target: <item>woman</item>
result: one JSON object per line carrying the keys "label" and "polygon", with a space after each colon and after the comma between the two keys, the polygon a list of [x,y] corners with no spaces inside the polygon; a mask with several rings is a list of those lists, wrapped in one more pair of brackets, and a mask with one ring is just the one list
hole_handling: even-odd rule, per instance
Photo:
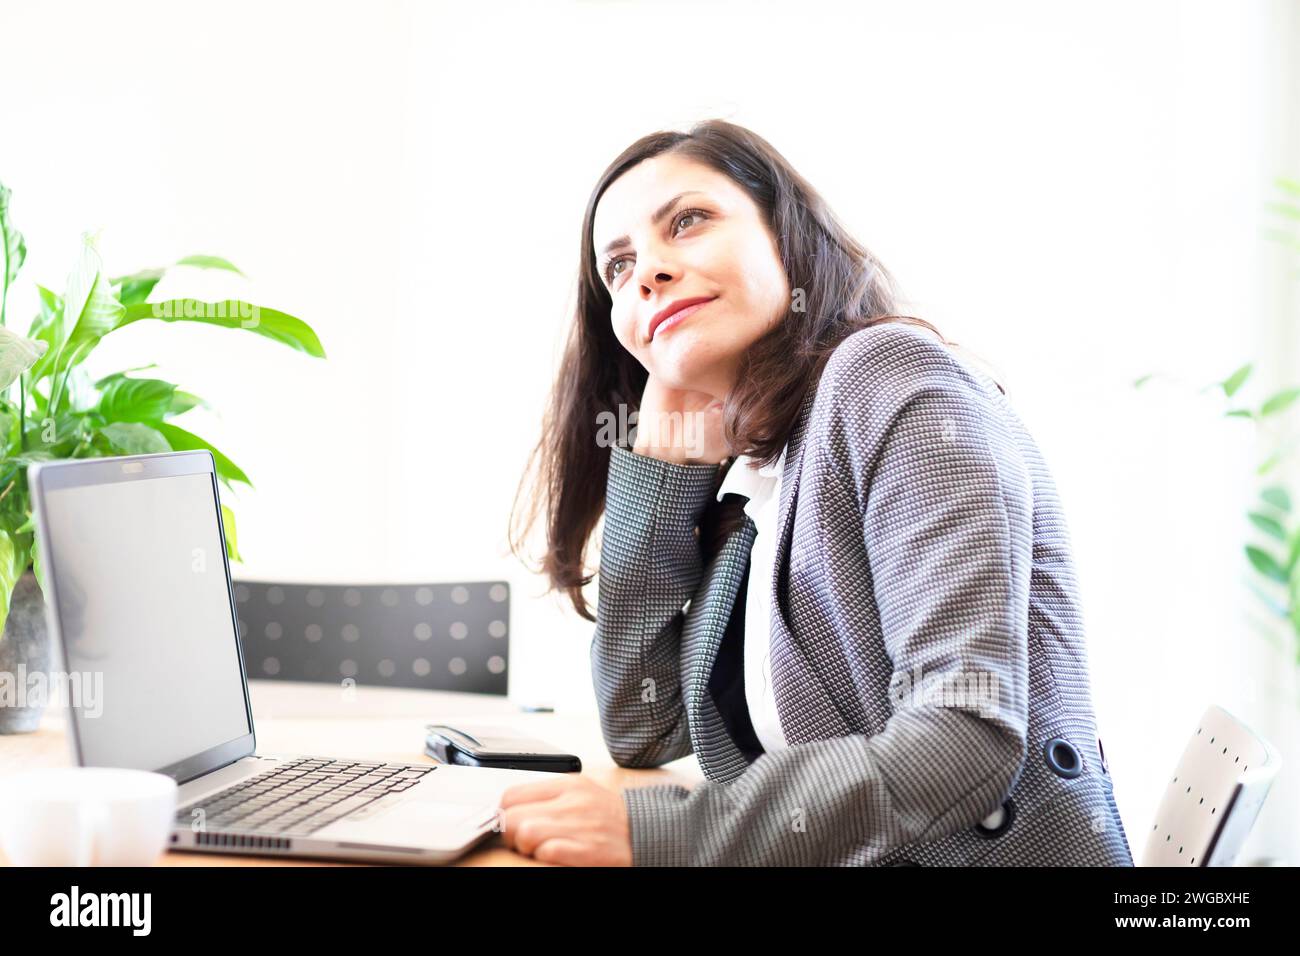
{"label": "woman", "polygon": [[[591,662],[605,742],[620,766],[651,768],[695,752],[707,779],[693,788],[658,784],[616,793],[576,776],[513,787],[500,800],[505,843],[541,860],[580,865],[793,864],[1132,865],[1096,732],[1072,557],[1058,496],[1037,448],[997,385],[921,321],[896,315],[888,274],[838,223],[816,191],[763,139],[738,125],[710,120],[685,133],[653,133],[630,146],[602,175],[584,215],[577,315],[538,449],[548,515],[547,575],[595,625]],[[585,546],[604,511],[595,617],[583,598]],[[634,443],[608,429],[638,411]]]}

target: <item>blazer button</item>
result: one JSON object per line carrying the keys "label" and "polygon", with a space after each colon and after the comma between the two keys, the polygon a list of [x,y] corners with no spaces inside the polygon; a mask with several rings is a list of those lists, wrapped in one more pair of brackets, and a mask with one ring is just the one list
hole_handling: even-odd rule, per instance
{"label": "blazer button", "polygon": [[1054,773],[1063,778],[1070,779],[1078,777],[1082,771],[1082,760],[1078,749],[1070,742],[1062,738],[1053,738],[1044,745],[1044,754],[1047,765]]}
{"label": "blazer button", "polygon": [[1013,799],[1009,798],[1004,804],[975,826],[975,831],[985,838],[993,839],[1000,836],[1010,828],[1015,817],[1015,807]]}

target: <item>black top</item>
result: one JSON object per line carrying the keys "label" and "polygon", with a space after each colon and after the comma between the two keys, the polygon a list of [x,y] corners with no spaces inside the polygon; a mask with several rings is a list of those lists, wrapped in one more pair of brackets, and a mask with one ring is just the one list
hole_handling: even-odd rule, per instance
{"label": "black top", "polygon": [[734,607],[716,657],[708,687],[728,731],[740,750],[751,763],[764,751],[751,722],[744,687],[744,632],[746,599],[749,570],[745,570]]}

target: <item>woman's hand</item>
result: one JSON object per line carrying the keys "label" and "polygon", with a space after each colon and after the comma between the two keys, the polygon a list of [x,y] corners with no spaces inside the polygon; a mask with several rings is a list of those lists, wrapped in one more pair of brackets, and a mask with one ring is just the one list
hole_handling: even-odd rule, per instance
{"label": "woman's hand", "polygon": [[651,376],[647,381],[638,412],[633,452],[679,464],[716,464],[728,457],[729,451],[723,438],[722,403],[704,392],[667,388]]}
{"label": "woman's hand", "polygon": [[553,779],[509,787],[499,800],[499,823],[505,845],[540,861],[575,866],[632,866],[632,851],[628,814],[621,794],[603,787],[580,775],[556,773]]}

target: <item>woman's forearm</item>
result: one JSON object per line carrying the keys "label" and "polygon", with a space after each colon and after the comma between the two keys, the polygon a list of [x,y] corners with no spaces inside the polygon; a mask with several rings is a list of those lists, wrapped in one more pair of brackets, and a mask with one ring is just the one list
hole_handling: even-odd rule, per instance
{"label": "woman's forearm", "polygon": [[689,754],[692,750],[681,690],[680,653],[683,607],[698,587],[703,569],[695,528],[711,493],[718,465],[675,465],[616,446],[612,447],[598,580],[597,624],[590,650],[592,674],[604,738],[610,754],[620,766],[656,766]]}

